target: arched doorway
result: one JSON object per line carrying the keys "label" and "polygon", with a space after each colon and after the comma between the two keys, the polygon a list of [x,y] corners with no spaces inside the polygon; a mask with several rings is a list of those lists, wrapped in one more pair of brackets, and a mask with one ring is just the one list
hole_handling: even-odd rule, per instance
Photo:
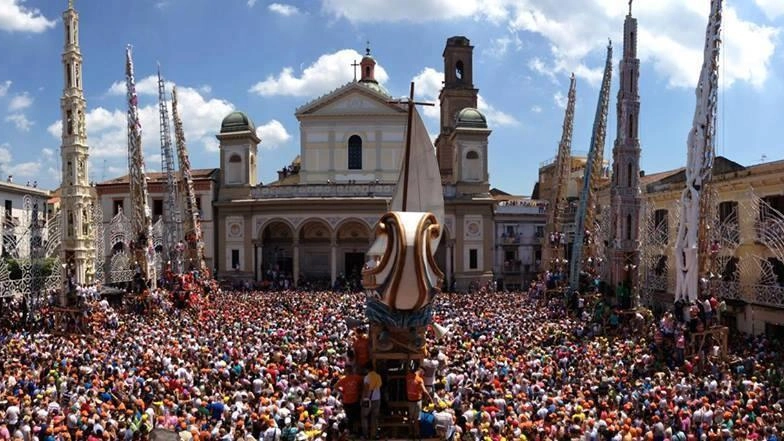
{"label": "arched doorway", "polygon": [[282,279],[289,278],[293,281],[293,246],[294,232],[292,227],[287,223],[283,221],[272,221],[264,227],[260,236],[262,249],[261,257],[260,261],[254,262],[259,271],[256,278],[267,283],[274,283]]}
{"label": "arched doorway", "polygon": [[297,286],[303,283],[322,287],[330,281],[330,248],[332,237],[331,227],[324,221],[320,219],[309,219],[304,222],[298,232],[298,247],[299,255],[295,257],[295,263]]}
{"label": "arched doorway", "polygon": [[366,253],[371,242],[372,235],[369,227],[365,222],[355,219],[349,219],[338,225],[336,233],[336,243],[334,249],[335,270],[337,274],[333,273],[332,282],[334,286],[336,281],[344,287],[349,286],[358,290],[361,286],[361,271],[366,259]]}

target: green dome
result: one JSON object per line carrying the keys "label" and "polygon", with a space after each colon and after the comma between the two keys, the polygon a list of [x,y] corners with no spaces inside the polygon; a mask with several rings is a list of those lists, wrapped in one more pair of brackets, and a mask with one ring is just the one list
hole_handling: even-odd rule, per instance
{"label": "green dome", "polygon": [[474,108],[463,108],[458,114],[456,118],[456,127],[477,128],[487,128],[487,124],[486,117],[478,110]]}
{"label": "green dome", "polygon": [[224,118],[221,125],[220,133],[226,133],[246,131],[250,131],[255,132],[255,126],[251,119],[244,113],[239,111],[234,111]]}

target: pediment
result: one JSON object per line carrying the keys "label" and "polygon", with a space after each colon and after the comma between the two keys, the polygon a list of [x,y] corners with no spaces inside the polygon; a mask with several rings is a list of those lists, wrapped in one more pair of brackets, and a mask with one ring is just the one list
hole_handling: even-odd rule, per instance
{"label": "pediment", "polygon": [[400,105],[389,103],[389,97],[365,88],[365,86],[354,83],[347,86],[307,104],[298,110],[297,115],[314,115],[322,116],[356,114],[372,114],[376,115],[405,113],[405,109]]}

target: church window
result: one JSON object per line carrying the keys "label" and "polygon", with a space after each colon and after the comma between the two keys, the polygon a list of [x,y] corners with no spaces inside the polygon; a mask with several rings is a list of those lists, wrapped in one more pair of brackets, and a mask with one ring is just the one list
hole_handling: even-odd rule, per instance
{"label": "church window", "polygon": [[66,24],[66,41],[70,43],[71,43],[71,28],[70,24]]}
{"label": "church window", "polygon": [[366,66],[365,69],[365,76],[366,78],[370,78],[371,74],[371,70],[369,66]]}
{"label": "church window", "polygon": [[628,122],[628,137],[630,138],[634,138],[634,117],[632,113],[630,112],[628,116],[629,121]]}
{"label": "church window", "polygon": [[632,187],[633,179],[633,175],[632,171],[633,171],[632,163],[631,162],[627,164],[627,185],[628,187]]}
{"label": "church window", "polygon": [[462,81],[464,78],[464,65],[462,61],[457,61],[456,65],[455,74],[458,81]]}
{"label": "church window", "polygon": [[79,88],[80,86],[80,66],[77,62],[75,65],[75,77],[76,87]]}
{"label": "church window", "polygon": [[242,158],[237,154],[232,154],[229,159],[227,174],[227,183],[242,183]]}
{"label": "church window", "polygon": [[73,87],[73,82],[72,65],[69,63],[66,68],[67,70],[67,83],[68,87]]}
{"label": "church window", "polygon": [[631,240],[632,238],[632,216],[628,213],[626,220],[626,240]]}
{"label": "church window", "polygon": [[232,249],[231,252],[231,263],[232,269],[237,270],[241,269],[240,268],[240,250],[236,249]]}
{"label": "church window", "polygon": [[473,270],[478,269],[478,250],[476,249],[470,249],[469,252],[469,269]]}
{"label": "church window", "polygon": [[67,110],[66,114],[67,126],[67,135],[72,135],[73,133],[73,114],[71,110]]}
{"label": "church window", "polygon": [[348,170],[362,170],[362,140],[360,136],[356,135],[352,135],[348,141]]}

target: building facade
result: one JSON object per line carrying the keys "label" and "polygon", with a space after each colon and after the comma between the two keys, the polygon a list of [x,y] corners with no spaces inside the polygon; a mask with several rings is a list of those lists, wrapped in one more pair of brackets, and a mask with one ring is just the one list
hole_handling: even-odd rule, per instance
{"label": "building facade", "polygon": [[493,268],[499,289],[524,289],[533,281],[542,270],[542,242],[546,220],[547,201],[521,197],[513,197],[503,194],[495,195],[496,203],[494,211],[494,246],[495,256]]}
{"label": "building facade", "polygon": [[[722,314],[724,323],[732,328],[751,333],[772,333],[784,336],[784,247],[781,240],[784,232],[784,160],[745,167],[722,157],[717,157],[714,162],[713,178],[709,185],[714,207],[711,237],[709,287],[712,293],[727,303],[727,311]],[[675,283],[674,249],[678,224],[678,206],[685,183],[685,170],[678,169],[643,178],[643,211],[641,235],[640,291],[644,301],[657,305],[672,303]]]}
{"label": "building facade", "polygon": [[[2,208],[2,234],[0,238],[3,257],[20,257],[25,258],[30,257],[34,240],[31,234],[35,227],[40,228],[42,232],[49,231],[44,228],[54,213],[49,203],[51,196],[51,191],[31,186],[16,184],[12,182],[0,182],[0,199],[3,203]],[[47,240],[44,236],[41,240]]]}
{"label": "building facade", "polygon": [[[102,252],[107,266],[105,273],[109,270],[108,266],[114,253],[121,250],[117,244],[122,241],[126,246],[133,236],[130,231],[123,231],[124,227],[120,221],[122,216],[118,217],[121,212],[128,220],[131,215],[131,200],[128,175],[95,184],[97,199],[102,211],[104,239]],[[220,169],[196,169],[192,171],[197,206],[199,210],[205,246],[205,259],[209,268],[214,267],[215,243],[215,230],[212,204],[217,197]],[[146,174],[154,230],[162,234],[161,229],[163,225],[161,218],[163,214],[167,180],[165,174],[152,172]],[[190,267],[191,262],[182,262],[185,269]],[[178,194],[184,194],[183,188]],[[153,239],[162,241],[162,237]],[[179,207],[182,213],[183,206]],[[197,267],[198,263],[192,263]]]}
{"label": "building facade", "polygon": [[[298,108],[295,114],[300,124],[300,150],[298,159],[279,173],[281,179],[264,186],[256,180],[254,159],[259,141],[251,119],[240,112],[227,116],[217,137],[220,143],[222,179],[214,209],[217,221],[216,240],[216,270],[218,276],[260,281],[274,273],[290,277],[296,286],[305,281],[332,284],[341,277],[358,279],[378,218],[385,212],[397,181],[405,145],[406,106],[392,102],[392,97],[374,78],[375,61],[368,51],[361,61],[361,77]],[[447,74],[440,98],[442,111],[441,132],[437,140],[445,203],[445,227],[436,259],[447,277],[445,283],[462,290],[472,283],[489,283],[493,276],[493,201],[489,193],[487,159],[489,130],[484,116],[476,108],[477,91],[472,84],[472,47],[466,37],[449,38],[443,54]]]}

